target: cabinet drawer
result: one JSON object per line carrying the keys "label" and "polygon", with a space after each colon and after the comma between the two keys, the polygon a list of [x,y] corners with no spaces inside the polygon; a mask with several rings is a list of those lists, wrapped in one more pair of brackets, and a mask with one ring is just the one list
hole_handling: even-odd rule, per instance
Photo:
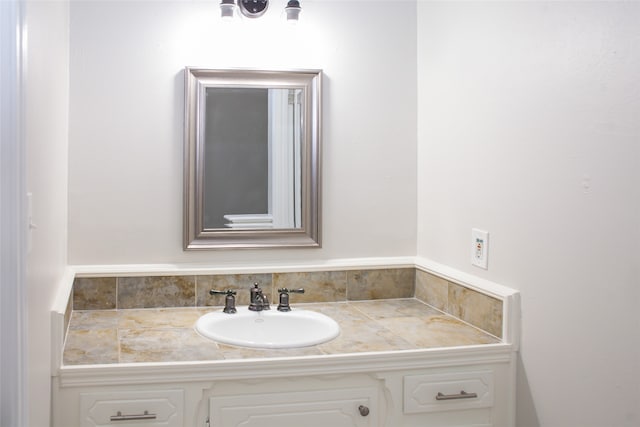
{"label": "cabinet drawer", "polygon": [[492,407],[494,398],[494,383],[493,372],[489,370],[458,372],[404,376],[404,413],[408,414]]}
{"label": "cabinet drawer", "polygon": [[80,418],[82,427],[114,426],[123,427],[146,426],[181,427],[183,423],[183,390],[163,390],[161,391],[103,392],[95,393],[81,393],[80,398]]}

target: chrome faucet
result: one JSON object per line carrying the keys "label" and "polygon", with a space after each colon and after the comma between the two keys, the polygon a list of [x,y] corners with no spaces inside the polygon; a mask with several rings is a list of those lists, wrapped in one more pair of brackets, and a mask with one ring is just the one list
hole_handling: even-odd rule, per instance
{"label": "chrome faucet", "polygon": [[252,311],[256,311],[269,310],[270,308],[269,302],[267,296],[263,294],[262,290],[257,282],[255,282],[254,287],[250,289],[250,303],[248,309]]}

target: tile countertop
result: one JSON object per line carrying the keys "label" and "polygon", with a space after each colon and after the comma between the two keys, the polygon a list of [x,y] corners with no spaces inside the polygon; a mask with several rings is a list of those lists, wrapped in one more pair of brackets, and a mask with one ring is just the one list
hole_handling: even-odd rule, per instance
{"label": "tile countertop", "polygon": [[438,348],[500,343],[499,339],[425,304],[418,299],[402,299],[299,304],[292,305],[293,309],[306,309],[320,312],[329,316],[339,323],[342,332],[334,340],[315,346],[291,349],[259,349],[239,347],[218,343],[200,336],[194,329],[195,321],[205,313],[222,309],[217,307],[106,310],[72,311],[64,347],[63,365],[81,365],[156,362],[206,361],[251,358],[313,356],[317,355]]}

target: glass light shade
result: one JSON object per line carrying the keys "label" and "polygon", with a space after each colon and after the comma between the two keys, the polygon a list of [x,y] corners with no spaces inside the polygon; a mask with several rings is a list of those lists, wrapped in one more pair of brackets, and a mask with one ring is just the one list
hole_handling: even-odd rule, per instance
{"label": "glass light shade", "polygon": [[234,16],[235,7],[235,3],[231,0],[223,0],[220,4],[221,16],[222,19],[226,21],[232,20]]}
{"label": "glass light shade", "polygon": [[298,21],[301,10],[300,6],[299,1],[295,0],[289,0],[285,9],[287,22],[294,23]]}

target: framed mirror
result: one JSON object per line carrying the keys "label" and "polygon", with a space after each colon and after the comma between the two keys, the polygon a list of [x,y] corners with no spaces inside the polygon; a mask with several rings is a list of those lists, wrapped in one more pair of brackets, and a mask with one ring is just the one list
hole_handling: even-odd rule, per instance
{"label": "framed mirror", "polygon": [[281,71],[226,69],[208,69],[187,67],[185,71],[184,216],[184,250],[208,249],[298,247],[320,247],[321,224],[320,211],[321,97],[322,72],[318,70],[285,70]]}

